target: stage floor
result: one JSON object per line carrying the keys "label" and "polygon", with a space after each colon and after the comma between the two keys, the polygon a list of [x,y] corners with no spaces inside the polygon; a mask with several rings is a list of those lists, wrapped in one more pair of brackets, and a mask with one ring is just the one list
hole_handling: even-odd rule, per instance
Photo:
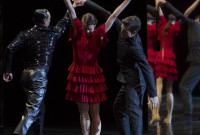
{"label": "stage floor", "polygon": [[[173,114],[172,124],[170,126],[168,125],[163,124],[163,119],[166,113],[166,109],[165,104],[166,97],[164,94],[161,106],[161,121],[155,125],[148,126],[148,129],[144,130],[144,131],[143,135],[199,135],[200,133],[200,119],[199,121],[200,115],[200,97],[195,97],[193,98],[194,108],[193,122],[189,125],[180,122],[179,119],[181,115],[182,109],[182,104],[179,95],[175,95],[175,99],[174,97],[175,102]],[[58,126],[59,125],[49,126],[45,126],[45,131],[44,135],[81,135],[81,132],[80,127],[78,123],[74,124],[68,124],[68,126],[64,125]],[[117,129],[114,125],[116,124],[106,123],[102,123],[102,131],[101,135],[118,135]],[[15,127],[4,127],[2,132],[1,135],[12,135],[12,133]],[[150,116],[150,111],[148,114]],[[149,116],[149,121],[150,119],[150,117]]]}

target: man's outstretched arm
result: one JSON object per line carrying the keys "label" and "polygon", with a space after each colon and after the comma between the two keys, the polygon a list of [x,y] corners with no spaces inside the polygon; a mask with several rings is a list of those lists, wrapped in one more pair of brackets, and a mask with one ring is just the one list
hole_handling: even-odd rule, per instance
{"label": "man's outstretched arm", "polygon": [[72,0],[74,1],[73,6],[77,7],[82,6],[86,7],[88,9],[93,13],[98,16],[102,18],[101,19],[105,22],[111,14],[111,13],[99,5],[90,0]]}
{"label": "man's outstretched arm", "polygon": [[147,4],[147,12],[149,12],[151,14],[155,16],[157,12],[156,8],[151,5]]}

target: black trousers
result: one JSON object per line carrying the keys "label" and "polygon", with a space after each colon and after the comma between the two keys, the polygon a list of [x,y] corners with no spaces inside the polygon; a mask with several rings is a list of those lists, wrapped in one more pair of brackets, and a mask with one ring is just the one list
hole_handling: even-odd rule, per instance
{"label": "black trousers", "polygon": [[43,135],[44,116],[45,112],[44,99],[46,94],[47,78],[48,69],[45,67],[34,67],[32,68],[27,68],[23,70],[21,78],[21,82],[22,86],[27,98],[26,103],[26,108],[23,115],[22,116],[21,120],[17,126],[14,132],[15,134],[26,135],[31,127],[33,127],[34,131],[33,129],[35,135]]}
{"label": "black trousers", "polygon": [[120,135],[142,135],[143,126],[143,122],[142,118],[143,116],[142,107],[145,89],[146,89],[146,85],[145,82],[141,82],[134,86],[130,84],[123,84],[121,88],[118,93],[113,106],[114,115],[115,117],[116,123],[119,129]]}
{"label": "black trousers", "polygon": [[192,97],[192,93],[195,87],[198,83],[200,80],[200,62],[198,61],[196,62],[192,62],[187,70],[184,74],[180,81],[179,86],[180,93],[182,97],[183,101],[183,104],[184,114],[191,114],[189,115],[193,114],[193,108]]}

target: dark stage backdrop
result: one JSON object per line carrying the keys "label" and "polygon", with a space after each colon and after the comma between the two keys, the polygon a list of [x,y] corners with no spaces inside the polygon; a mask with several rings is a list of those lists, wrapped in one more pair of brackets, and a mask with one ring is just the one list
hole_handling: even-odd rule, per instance
{"label": "dark stage backdrop", "polygon": [[[72,126],[74,125],[79,126],[79,117],[77,105],[75,103],[65,100],[65,96],[66,92],[65,89],[67,82],[66,78],[67,78],[68,73],[67,69],[72,61],[72,51],[71,44],[67,42],[68,38],[68,32],[66,32],[60,39],[57,43],[54,54],[52,66],[50,70],[48,78],[49,78],[48,87],[45,103],[46,103],[46,117],[45,121],[47,126]],[[12,0],[4,0],[3,7],[3,34],[4,39],[3,45],[4,49],[15,37],[19,32],[33,26],[32,19],[33,12],[37,8],[47,8],[51,13],[52,18],[51,24],[55,25],[58,20],[63,16],[66,9],[62,0],[20,0],[16,1]],[[118,68],[116,61],[116,38],[117,36],[114,29],[111,29],[108,34],[110,39],[110,43],[103,49],[101,51],[99,59],[99,65],[103,68],[105,76],[107,80],[106,82],[108,86],[107,97],[108,95],[108,101],[101,104],[101,114],[102,124],[103,128],[108,125],[115,125],[113,116],[112,107],[115,97],[119,89],[119,85],[116,79]],[[14,59],[13,68],[14,80],[9,83],[4,83],[4,122],[5,126],[16,126],[24,110],[25,104],[25,96],[21,88],[19,80],[22,69],[21,53],[24,53],[19,51]],[[144,46],[146,52],[146,0],[133,0],[126,9],[122,13],[119,17],[121,19],[127,16],[132,15],[136,15],[140,17],[142,21],[142,27],[139,33],[141,36]],[[112,12],[123,0],[92,0],[99,4],[108,10]],[[98,19],[100,24],[102,21]],[[81,11],[79,15],[80,17],[82,12]],[[86,11],[84,8],[82,11]],[[144,115],[147,116],[146,112]]]}

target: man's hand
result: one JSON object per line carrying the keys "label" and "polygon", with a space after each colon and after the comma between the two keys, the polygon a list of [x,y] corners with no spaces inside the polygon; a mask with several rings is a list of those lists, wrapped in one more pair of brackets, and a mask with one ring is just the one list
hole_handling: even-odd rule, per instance
{"label": "man's hand", "polygon": [[73,7],[77,7],[85,5],[84,4],[87,0],[72,0],[73,2]]}
{"label": "man's hand", "polygon": [[158,97],[156,96],[157,97],[153,97],[149,98],[149,100],[152,104],[152,107],[153,109],[157,107],[159,103]]}
{"label": "man's hand", "polygon": [[3,76],[3,80],[6,82],[10,82],[13,78],[13,77],[12,73],[4,73]]}
{"label": "man's hand", "polygon": [[156,9],[167,1],[164,0],[155,0],[155,3]]}

